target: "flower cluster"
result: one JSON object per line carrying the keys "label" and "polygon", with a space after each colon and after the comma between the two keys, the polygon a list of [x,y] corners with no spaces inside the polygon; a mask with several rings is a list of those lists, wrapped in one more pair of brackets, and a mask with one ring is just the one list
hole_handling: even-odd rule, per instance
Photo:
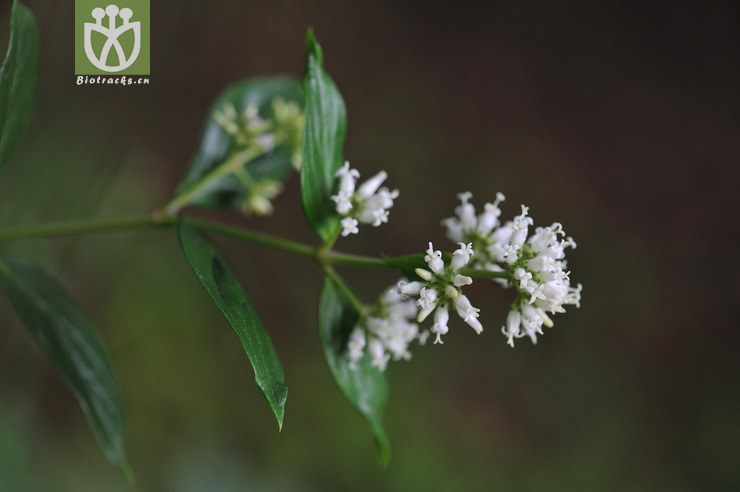
{"label": "flower cluster", "polygon": [[419,296],[416,303],[418,307],[417,320],[420,324],[434,311],[434,322],[430,332],[436,335],[434,343],[443,343],[441,337],[448,332],[449,309],[456,311],[459,316],[479,334],[484,330],[478,319],[480,309],[472,306],[468,298],[462,292],[462,287],[471,284],[473,279],[458,272],[469,263],[474,254],[471,244],[459,243],[460,248],[454,251],[449,265],[445,265],[441,251],[435,250],[431,242],[424,258],[430,270],[419,268],[415,271],[421,280],[409,282],[403,281],[399,282],[398,289],[401,294],[407,296]]}
{"label": "flower cluster", "polygon": [[467,241],[474,245],[479,253],[471,265],[492,271],[508,273],[510,280],[503,280],[504,284],[513,286],[518,291],[518,298],[513,304],[502,332],[508,339],[508,343],[513,347],[515,338],[529,336],[534,344],[537,340],[537,334],[542,334],[542,326],[552,326],[552,321],[546,312],[552,314],[565,312],[564,305],[580,305],[582,285],[571,287],[565,252],[568,247],[575,248],[576,244],[572,238],[566,237],[561,224],[555,223],[548,227],[537,227],[533,235],[529,236],[529,230],[534,220],[528,216],[528,207],[522,205],[520,215],[501,225],[499,221],[500,212],[499,205],[505,198],[498,192],[495,202],[485,204],[483,213],[477,215],[474,207],[469,201],[472,196],[469,192],[458,196],[462,204],[455,209],[456,216],[443,221],[449,238],[454,241]]}
{"label": "flower cluster", "polygon": [[[370,354],[372,366],[384,371],[389,360],[409,360],[411,356],[407,346],[416,339],[421,345],[425,344],[430,333],[435,335],[435,343],[442,343],[442,336],[448,333],[449,311],[454,311],[479,334],[484,330],[478,319],[479,312],[462,292],[461,288],[472,283],[472,279],[458,272],[470,262],[474,253],[470,244],[461,243],[459,249],[454,252],[449,265],[445,265],[441,251],[436,250],[430,242],[425,261],[429,269],[416,268],[419,281],[400,280],[395,287],[387,289],[378,301],[360,321],[350,335],[347,350],[350,368],[356,369],[366,350]],[[420,330],[419,325],[434,312],[434,323],[430,330]],[[418,299],[410,299],[412,295]]]}
{"label": "flower cluster", "polygon": [[414,301],[406,299],[398,293],[397,289],[391,288],[382,294],[376,305],[370,308],[369,312],[354,329],[350,335],[348,346],[349,367],[354,370],[358,367],[358,362],[363,358],[366,347],[371,359],[371,365],[377,367],[380,371],[384,371],[389,360],[410,360],[411,354],[408,350],[408,345],[416,339],[422,346],[426,341],[429,334],[426,330],[420,333],[418,324],[413,320],[416,316],[416,306]]}
{"label": "flower cluster", "polygon": [[[303,123],[303,115],[298,105],[278,97],[271,100],[272,117],[262,118],[257,104],[251,103],[239,114],[233,104],[226,104],[214,112],[213,119],[223,130],[233,138],[239,150],[253,149],[259,154],[270,152],[280,145],[284,145],[290,152],[292,165],[298,170],[301,166],[301,139]],[[270,215],[273,210],[271,200],[281,193],[283,188],[281,182],[266,178],[256,179],[243,167],[235,170],[234,175],[244,186],[247,193],[242,209],[246,213],[255,213],[259,215]]]}
{"label": "flower cluster", "polygon": [[[494,201],[485,205],[480,215],[470,201],[472,194],[467,192],[458,195],[461,203],[455,210],[455,216],[443,220],[449,238],[458,243],[459,248],[446,257],[429,242],[424,258],[427,268],[415,268],[416,281],[400,280],[395,287],[386,291],[375,306],[371,307],[351,333],[347,348],[350,369],[356,369],[360,360],[368,353],[373,366],[383,371],[390,360],[410,360],[409,344],[416,339],[422,345],[430,334],[435,335],[434,343],[443,343],[442,338],[449,330],[450,311],[456,312],[461,319],[480,334],[483,328],[478,318],[480,310],[472,305],[461,289],[473,282],[463,269],[496,272],[500,277],[494,279],[516,290],[517,298],[512,305],[502,331],[513,348],[515,338],[528,336],[535,344],[543,326],[553,326],[549,314],[565,312],[564,305],[580,306],[581,286],[571,287],[565,252],[567,248],[576,248],[575,240],[566,236],[560,223],[537,228],[530,234],[533,223],[526,206],[522,205],[520,214],[505,223],[500,222],[500,205],[506,198],[498,192]],[[339,193],[333,197],[339,213],[343,215],[343,236],[356,231],[357,219],[377,225],[387,220],[387,212],[398,193],[379,188],[386,176],[383,171],[366,182],[356,191],[355,182],[360,175],[346,163],[336,174],[340,178]],[[429,330],[421,330],[419,325],[434,313],[433,324]],[[388,207],[381,206],[381,196],[388,196]],[[348,218],[356,221],[349,226],[345,222]]]}
{"label": "flower cluster", "polygon": [[399,195],[399,190],[390,191],[387,187],[380,187],[387,178],[387,173],[383,170],[357,187],[357,180],[361,174],[355,169],[351,169],[348,161],[343,166],[335,173],[339,181],[338,193],[331,198],[336,203],[336,210],[342,217],[341,223],[342,227],[341,235],[346,236],[359,233],[358,225],[361,223],[370,224],[376,227],[388,221],[389,209],[393,207],[394,201]]}
{"label": "flower cluster", "polygon": [[226,104],[214,112],[213,116],[214,120],[225,132],[233,137],[236,144],[239,148],[248,148],[254,146],[265,152],[271,151],[278,145],[284,144],[291,150],[291,160],[295,168],[300,169],[301,149],[301,139],[304,116],[298,105],[293,102],[287,102],[278,96],[271,101],[272,117],[265,119],[260,116],[259,107],[254,103],[249,103],[240,115],[232,103]]}

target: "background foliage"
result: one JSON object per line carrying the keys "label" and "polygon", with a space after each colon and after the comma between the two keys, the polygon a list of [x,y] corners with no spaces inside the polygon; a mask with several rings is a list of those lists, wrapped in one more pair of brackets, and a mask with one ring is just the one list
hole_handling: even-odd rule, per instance
{"label": "background foliage", "polygon": [[[41,28],[41,60],[37,109],[28,131],[0,180],[0,224],[11,225],[80,217],[146,213],[169,199],[191,158],[206,110],[224,86],[248,76],[279,72],[302,74],[305,27],[313,25],[327,54],[327,67],[347,103],[349,129],[345,154],[362,172],[385,167],[401,193],[389,224],[341,247],[359,253],[403,254],[423,249],[427,240],[443,241],[438,220],[452,213],[456,192],[469,189],[479,201],[505,191],[507,216],[526,201],[537,224],[560,219],[581,246],[569,255],[575,278],[586,286],[583,307],[562,316],[535,348],[523,343],[511,351],[497,331],[510,301],[505,292],[476,283],[475,298],[487,297],[483,335],[475,338],[464,325],[447,336],[445,345],[416,351],[413,364],[396,364],[390,369],[391,391],[385,421],[395,449],[388,470],[379,472],[365,421],[345,404],[322,359],[315,309],[323,279],[315,267],[299,259],[230,241],[218,241],[240,272],[281,356],[291,393],[281,434],[252,379],[251,369],[231,330],[200,290],[171,233],[153,231],[5,244],[4,252],[38,260],[58,275],[102,333],[120,386],[127,422],[129,456],[142,490],[269,489],[437,490],[448,489],[737,489],[740,366],[738,362],[736,231],[738,139],[737,5],[729,2],[673,2],[670,9],[634,2],[536,3],[449,8],[449,4],[373,2],[362,5],[336,1],[282,2],[152,2],[152,85],[145,87],[74,87],[71,5],[28,0]],[[117,490],[126,484],[100,453],[78,406],[2,298],[0,308],[0,490]],[[276,219],[248,219],[253,226],[308,241],[314,237],[300,211],[297,178],[277,201]],[[355,270],[345,274],[367,300],[394,278]],[[8,26],[6,7],[0,26]]]}

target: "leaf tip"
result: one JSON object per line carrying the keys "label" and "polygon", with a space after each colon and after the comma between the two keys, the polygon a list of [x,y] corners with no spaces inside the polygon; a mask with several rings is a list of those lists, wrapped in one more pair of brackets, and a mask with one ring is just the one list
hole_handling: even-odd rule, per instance
{"label": "leaf tip", "polygon": [[136,477],[132,469],[127,463],[120,467],[122,471],[130,489],[135,491],[137,482]]}
{"label": "leaf tip", "polygon": [[386,469],[389,463],[391,454],[390,443],[381,422],[374,422],[372,426],[373,428],[374,437],[378,455],[378,465],[380,469]]}
{"label": "leaf tip", "polygon": [[319,64],[323,64],[323,53],[321,47],[318,42],[315,35],[313,28],[309,27],[306,34],[306,54],[307,60],[314,58]]}
{"label": "leaf tip", "polygon": [[285,405],[287,400],[287,394],[288,390],[286,385],[278,381],[274,381],[267,385],[263,385],[258,380],[258,385],[269,404],[278,423],[278,431],[281,432],[283,426]]}

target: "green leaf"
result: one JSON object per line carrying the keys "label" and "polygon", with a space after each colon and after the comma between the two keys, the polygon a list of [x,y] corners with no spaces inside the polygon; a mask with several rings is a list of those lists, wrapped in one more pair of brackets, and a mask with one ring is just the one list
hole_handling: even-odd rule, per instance
{"label": "green leaf", "polygon": [[284,384],[284,372],[276,351],[264,326],[232,267],[211,242],[193,227],[180,220],[178,227],[179,240],[185,256],[201,285],[221,312],[238,337],[254,369],[256,382],[271,408],[281,429],[283,424],[284,410],[287,397],[287,388]]}
{"label": "green leaf", "polygon": [[390,454],[389,442],[382,423],[382,414],[387,400],[388,388],[386,375],[371,365],[370,356],[366,353],[355,370],[350,369],[345,355],[348,339],[359,318],[359,313],[346,295],[331,279],[327,277],[319,303],[319,322],[320,336],[326,360],[332,374],[340,390],[349,403],[367,419],[372,429],[379,455],[380,460],[383,465],[387,464]]}
{"label": "green leaf", "polygon": [[340,94],[332,80],[323,68],[323,54],[312,30],[308,30],[306,42],[306,70],[303,83],[305,99],[305,122],[302,146],[301,192],[304,211],[309,222],[323,240],[327,241],[334,236],[338,228],[339,219],[331,199],[336,181],[335,173],[343,163],[343,145],[346,132],[346,112],[344,103]]}
{"label": "green leaf", "polygon": [[[209,109],[201,134],[201,139],[192,160],[189,170],[178,191],[179,200],[175,212],[184,206],[193,205],[216,208],[231,208],[242,209],[252,185],[239,177],[232,171],[218,175],[215,171],[231,159],[245,152],[236,141],[215,119],[213,115],[231,105],[240,116],[249,105],[256,105],[263,119],[274,119],[273,101],[279,98],[288,103],[294,103],[301,109],[303,105],[303,93],[298,81],[289,77],[275,76],[255,78],[231,85],[220,94]],[[283,143],[270,152],[249,153],[250,162],[237,164],[237,168],[244,168],[254,181],[268,180],[281,183],[287,180],[294,170],[290,145]],[[295,148],[300,144],[296,141]]]}
{"label": "green leaf", "polygon": [[124,424],[118,391],[105,350],[92,325],[80,312],[63,288],[52,278],[35,266],[14,259],[1,259],[0,264],[0,282],[5,289],[14,308],[40,347],[57,368],[82,409],[105,455],[110,462],[121,468],[128,477],[132,477],[125,453],[123,432]]}
{"label": "green leaf", "polygon": [[0,71],[0,168],[6,163],[26,127],[32,111],[35,97],[37,81],[38,47],[38,35],[37,28],[33,14],[19,2],[14,2],[11,15],[10,38],[8,50]]}

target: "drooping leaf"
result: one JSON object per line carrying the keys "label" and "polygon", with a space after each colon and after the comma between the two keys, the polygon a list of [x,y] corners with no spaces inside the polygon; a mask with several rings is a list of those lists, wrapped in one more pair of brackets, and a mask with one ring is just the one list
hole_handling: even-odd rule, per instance
{"label": "drooping leaf", "polygon": [[332,237],[338,227],[339,219],[331,199],[336,181],[335,173],[343,164],[343,147],[346,130],[346,112],[343,100],[333,81],[323,68],[323,53],[312,31],[309,29],[306,40],[306,68],[303,84],[305,99],[305,122],[302,145],[303,149],[301,177],[301,192],[304,211],[310,224],[324,241]]}
{"label": "drooping leaf", "polygon": [[283,424],[284,410],[287,397],[287,388],[284,383],[284,372],[276,351],[266,330],[246,292],[233,269],[224,257],[206,237],[192,226],[180,220],[178,227],[179,240],[184,254],[201,285],[221,312],[238,337],[247,355],[254,370],[256,382],[271,408],[281,429]]}
{"label": "drooping leaf", "polygon": [[354,408],[358,410],[368,421],[372,429],[381,463],[386,464],[390,456],[389,442],[382,423],[382,414],[387,400],[388,388],[386,375],[371,365],[370,356],[366,353],[354,370],[350,369],[348,360],[345,355],[348,339],[359,318],[359,314],[345,294],[331,279],[327,277],[319,303],[319,322],[320,336],[326,360],[335,381],[344,396]]}
{"label": "drooping leaf", "polygon": [[36,23],[33,14],[19,2],[14,1],[11,15],[10,38],[8,50],[0,71],[0,168],[7,162],[26,127],[32,111],[35,97],[37,82],[38,48],[38,35]]}
{"label": "drooping leaf", "polygon": [[119,394],[105,350],[92,325],[82,314],[62,287],[52,278],[35,266],[13,259],[0,259],[0,281],[17,313],[42,350],[56,367],[82,409],[105,455],[110,462],[119,467],[131,478],[131,474],[124,447],[124,423]]}
{"label": "drooping leaf", "polygon": [[[215,114],[229,106],[233,107],[240,118],[249,105],[257,105],[261,119],[274,119],[273,101],[280,99],[287,103],[295,103],[301,110],[303,106],[303,96],[300,83],[291,77],[274,76],[254,78],[231,85],[218,96],[209,110],[202,130],[199,144],[194,155],[187,175],[179,186],[178,195],[188,194],[184,203],[179,204],[179,208],[189,205],[218,208],[230,208],[241,209],[250,188],[250,184],[231,171],[204,185],[203,180],[216,169],[232,158],[239,159],[238,154],[244,153],[235,139],[216,121]],[[267,153],[262,153],[245,164],[241,165],[255,182],[266,179],[277,182],[284,182],[294,172],[291,151],[286,144],[282,144]]]}

